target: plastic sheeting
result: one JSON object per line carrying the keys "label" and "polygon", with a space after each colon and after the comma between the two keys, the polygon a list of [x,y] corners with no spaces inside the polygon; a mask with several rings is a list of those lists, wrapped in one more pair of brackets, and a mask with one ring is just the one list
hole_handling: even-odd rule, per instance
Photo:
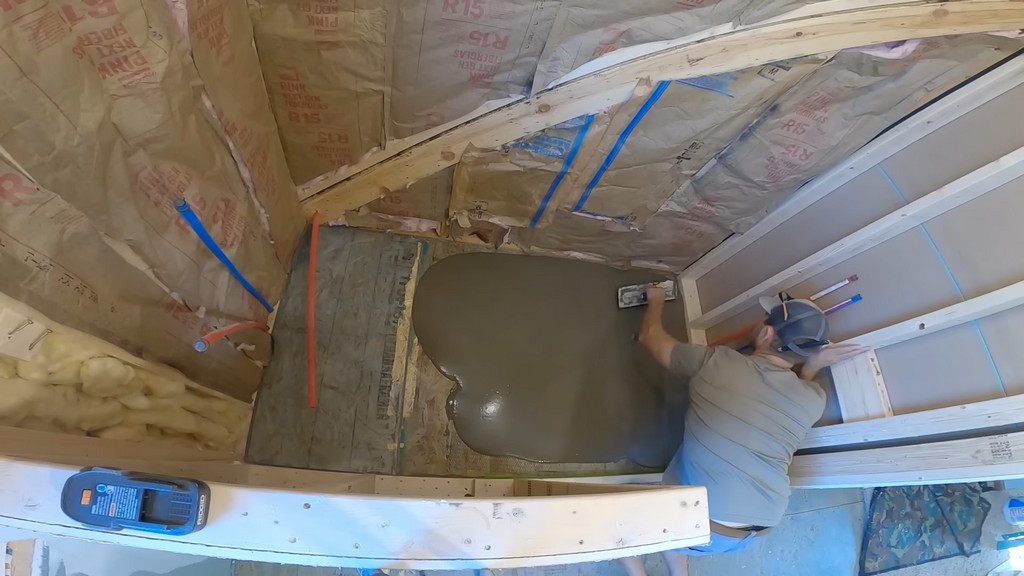
{"label": "plastic sheeting", "polygon": [[782,95],[823,62],[822,58],[809,58],[707,77],[659,83],[650,94],[633,99],[621,108],[595,154],[588,156],[589,165],[581,170],[585,176],[571,193],[576,199],[572,209],[574,213],[623,224],[617,228],[641,228],[675,191],[736,137]]}
{"label": "plastic sheeting", "polygon": [[[796,189],[864,145],[884,129],[949,88],[1002,59],[1021,46],[1021,42],[993,36],[972,36],[925,40],[905,59],[887,59],[856,52],[845,52],[808,75],[774,103],[690,181],[685,182],[639,230],[617,230],[596,219],[566,212],[559,213],[551,226],[538,230],[512,229],[509,241],[531,251],[567,254],[580,253],[600,257],[622,266],[641,261],[682,270],[733,232],[745,230]],[[635,188],[636,197],[643,198],[650,189]]]}
{"label": "plastic sheeting", "polygon": [[853,51],[841,53],[786,96],[718,156],[716,163],[703,175],[694,181],[693,196],[684,192],[685,204],[698,206],[710,221],[740,233],[754,224],[775,205],[810,179],[837,163],[891,125],[945,90],[1000,60],[1022,45],[1019,41],[982,35],[924,40],[909,56],[899,59],[882,58]]}
{"label": "plastic sheeting", "polygon": [[[10,257],[22,261],[4,276],[5,290],[65,323],[175,365],[212,388],[253,391],[259,380],[259,367],[235,350],[197,359],[185,352],[202,331],[238,320],[266,320],[267,313],[200,241],[174,208],[175,200],[186,198],[215,240],[253,284],[272,302],[280,296],[291,255],[303,226],[296,199],[287,186],[287,172],[252,45],[247,12],[224,0],[213,0],[191,6],[159,0],[111,0],[83,3],[37,0],[0,6],[0,136],[0,147],[7,162],[0,170],[0,221]],[[25,213],[33,205],[41,211]]]}
{"label": "plastic sheeting", "polygon": [[383,2],[370,0],[248,0],[261,64],[292,178],[297,185],[340,166],[353,163],[369,150],[381,146],[383,139],[388,56],[386,50],[388,12]]}
{"label": "plastic sheeting", "polygon": [[400,190],[390,191],[382,197],[358,209],[346,212],[342,220],[335,223],[387,232],[425,233],[429,232],[440,235],[447,221],[452,187],[452,175],[455,168],[450,168]]}
{"label": "plastic sheeting", "polygon": [[[86,216],[55,194],[35,186],[7,164],[0,162],[0,182],[7,193],[0,198],[0,260],[4,273],[0,275],[0,291],[46,313],[51,319],[177,368],[197,382],[248,401],[258,384],[260,369],[245,354],[228,345],[214,346],[205,354],[197,354],[192,347],[193,342],[212,329],[232,323],[211,312],[199,316],[169,293],[154,279],[122,258],[107,242]],[[260,333],[251,343],[269,352],[269,337]]]}
{"label": "plastic sheeting", "polygon": [[403,137],[448,122],[471,112],[485,102],[528,92],[538,58],[544,46],[559,4],[559,0],[407,0],[396,3],[393,22],[392,49],[393,72],[391,79],[391,129],[394,137]]}
{"label": "plastic sheeting", "polygon": [[563,0],[560,6],[539,62],[533,88],[534,93],[586,63],[612,51],[634,45],[664,40],[671,40],[695,34],[713,26],[734,22],[745,24],[762,20],[810,3],[797,0],[648,0],[641,2],[623,2],[615,0]]}
{"label": "plastic sheeting", "polygon": [[504,226],[535,227],[548,224],[556,210],[570,206],[574,200],[568,196],[579,176],[577,158],[585,158],[594,153],[608,124],[609,116],[605,113],[596,113],[576,118],[529,137],[512,142],[497,151],[471,148],[466,151],[456,169],[451,202],[452,218],[463,220],[484,221]]}

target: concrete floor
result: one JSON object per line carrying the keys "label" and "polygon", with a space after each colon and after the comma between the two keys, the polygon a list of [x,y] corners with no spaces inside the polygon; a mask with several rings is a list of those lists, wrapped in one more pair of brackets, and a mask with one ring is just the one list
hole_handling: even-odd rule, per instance
{"label": "concrete floor", "polygon": [[837,576],[856,575],[865,514],[863,492],[858,489],[842,490],[803,490],[795,492],[783,522],[763,538],[759,538],[751,548],[741,553],[704,557],[690,558],[690,576],[730,576],[734,575],[765,576],[821,575]]}
{"label": "concrete floor", "polygon": [[[805,490],[795,491],[784,522],[746,551],[740,553],[690,559],[690,576],[857,576],[859,572],[859,557],[870,490],[848,489],[844,490]],[[1009,495],[1003,491],[985,494],[993,507],[986,521],[982,538],[982,552],[970,557],[957,557],[888,572],[886,576],[985,576],[1008,559],[1008,553],[996,551],[995,544],[1001,534],[1016,531],[1002,520],[1002,507]],[[663,576],[666,572],[656,572],[659,563],[652,563],[649,576]]]}

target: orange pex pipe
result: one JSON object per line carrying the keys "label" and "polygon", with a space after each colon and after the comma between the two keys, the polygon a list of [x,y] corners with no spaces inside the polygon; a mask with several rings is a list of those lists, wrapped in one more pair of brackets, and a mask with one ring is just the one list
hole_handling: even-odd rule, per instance
{"label": "orange pex pipe", "polygon": [[315,304],[316,298],[316,285],[317,253],[319,238],[320,214],[316,211],[312,217],[312,228],[311,232],[307,294],[307,336],[306,340],[307,354],[307,393],[308,405],[310,409],[316,409],[318,405],[318,396],[316,374],[316,337],[315,326],[316,308]]}
{"label": "orange pex pipe", "polygon": [[758,320],[757,322],[753,322],[739,329],[734,332],[730,332],[718,339],[708,345],[712,347],[724,344],[726,342],[730,342],[735,339],[750,333],[751,331],[765,323],[765,320]]}
{"label": "orange pex pipe", "polygon": [[757,327],[764,324],[764,320],[763,319],[754,322],[724,336],[708,344],[709,347],[714,347],[737,339],[749,333]]}
{"label": "orange pex pipe", "polygon": [[210,346],[231,335],[244,330],[252,329],[266,332],[270,329],[265,323],[256,321],[246,321],[233,324],[223,328],[216,330],[210,332],[198,340],[193,345],[196,351],[201,352],[205,352]]}

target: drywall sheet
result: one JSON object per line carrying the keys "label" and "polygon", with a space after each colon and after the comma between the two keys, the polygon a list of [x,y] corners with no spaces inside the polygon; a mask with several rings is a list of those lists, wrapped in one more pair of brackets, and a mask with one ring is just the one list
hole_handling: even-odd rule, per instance
{"label": "drywall sheet", "polygon": [[697,204],[706,206],[712,221],[736,232],[745,231],[778,203],[804,183],[849,155],[887,127],[935,96],[939,89],[961,81],[1005,57],[1020,41],[991,36],[924,39],[909,56],[898,59],[887,59],[851,51],[843,52],[810,75],[719,155],[710,170],[692,181]]}
{"label": "drywall sheet", "polygon": [[269,102],[258,57],[254,46],[251,20],[244,3],[231,0],[206,0],[199,2],[185,3],[167,2],[181,22],[187,23],[184,32],[188,35],[192,56],[214,112],[230,145],[246,186],[253,194],[260,209],[264,225],[268,228],[279,260],[284,268],[290,268],[293,253],[305,226]]}
{"label": "drywall sheet", "polygon": [[[1024,244],[1024,235],[1019,224],[1019,215],[1024,213],[1024,179],[1018,179],[926,223],[925,227],[948,266],[950,274],[965,298],[973,298],[1024,279],[1024,256],[1015,247]],[[1018,87],[911,145],[882,164],[907,199],[914,200],[1024,145],[1024,137],[1019,130],[1006,129],[1024,124],[1024,87]],[[992,356],[994,368],[1006,391],[1011,394],[1024,392],[1024,358],[1019,353],[1019,344],[1024,337],[1019,330],[1020,309],[1016,309],[979,320],[977,325]]]}
{"label": "drywall sheet", "polygon": [[272,302],[283,289],[285,275],[227,145],[202,102],[202,88],[185,40],[163,0],[118,0],[82,5],[40,0],[17,4],[0,13],[0,80],[6,89],[0,94],[0,144],[15,167],[83,212],[108,239],[169,287],[191,309],[203,307],[216,317],[266,318],[266,310],[231,277],[175,211],[174,201],[187,198],[214,238],[248,278]]}
{"label": "drywall sheet", "polygon": [[390,43],[394,65],[391,81],[390,136],[400,138],[459,118],[488,101],[526,93],[560,0],[406,0],[396,3]]}
{"label": "drywall sheet", "polygon": [[965,298],[976,297],[1024,279],[1024,251],[1017,248],[1024,245],[1024,231],[1021,226],[1021,217],[1024,213],[1024,178],[1018,178],[968,203],[929,221],[925,226],[947,262],[951,274]]}
{"label": "drywall sheet", "polygon": [[[951,282],[941,259],[932,247],[928,238],[920,228],[916,228],[849,259],[792,287],[787,291],[794,297],[805,298],[852,275],[858,275],[858,280],[818,300],[820,307],[827,308],[861,293],[862,301],[829,316],[830,336],[833,341],[839,341],[883,327],[961,301],[955,285]],[[709,329],[707,335],[709,340],[715,340],[765,315],[755,300],[747,310]],[[738,275],[735,279],[748,289],[760,280],[742,280]],[[708,286],[700,295],[713,295],[720,287]],[[783,242],[776,247],[785,253],[791,246]]]}
{"label": "drywall sheet", "polygon": [[510,143],[497,150],[480,149],[470,146],[463,155],[456,169],[451,204],[451,216],[463,224],[469,221],[483,221],[507,227],[514,226],[535,228],[549,224],[558,209],[569,207],[574,200],[569,195],[580,175],[580,159],[593,155],[609,122],[609,114],[599,113],[579,117],[536,134]]}
{"label": "drywall sheet", "polygon": [[643,2],[619,2],[615,0],[563,0],[560,5],[538,65],[533,87],[535,92],[580,66],[607,53],[629,46],[662,40],[671,40],[697,33],[716,25],[737,21],[741,23],[755,22],[796,8],[808,2],[788,0],[773,0],[769,2],[745,0],[650,0]]}
{"label": "drywall sheet", "polygon": [[1009,127],[1024,126],[1024,84],[1005,93],[921,139],[884,161],[881,165],[909,201],[913,201],[958,178],[1024,145],[1024,132]]}
{"label": "drywall sheet", "polygon": [[883,373],[894,413],[900,414],[1004,397],[1005,393],[976,324],[970,323],[880,349],[876,353]]}
{"label": "drywall sheet", "polygon": [[882,217],[902,207],[905,203],[880,170],[874,169],[865,172],[789,219],[757,241],[698,279],[697,284],[703,310],[710,310],[731,299],[749,288]]}
{"label": "drywall sheet", "polygon": [[440,234],[447,219],[452,187],[453,167],[416,182],[401,190],[389,191],[382,197],[356,210],[346,212],[344,216],[337,224],[381,231],[415,233],[432,232]]}
{"label": "drywall sheet", "polygon": [[941,258],[922,229],[915,228],[843,262],[793,287],[792,295],[805,297],[854,274],[858,275],[858,280],[821,300],[820,304],[826,308],[858,293],[863,296],[863,300],[830,316],[829,322],[833,341],[838,341],[878,329],[959,302],[960,297],[946,270]]}
{"label": "drywall sheet", "polygon": [[981,332],[992,358],[997,376],[1000,380],[1007,395],[1024,393],[1024,361],[1020,352],[1021,344],[1024,340],[1024,307],[1018,307],[978,320],[977,325]]}
{"label": "drywall sheet", "polygon": [[[864,300],[829,316],[831,340],[839,341],[957,303],[962,299],[940,255],[923,229],[919,226],[794,286],[789,292],[796,297],[805,297],[854,274],[858,275],[858,280],[819,300],[821,306],[826,308],[860,293]],[[972,324],[881,349],[877,351],[894,411],[903,413],[1002,396],[1002,386],[986,351],[986,343],[978,329]],[[763,315],[755,306],[708,331],[709,341],[722,336]]]}
{"label": "drywall sheet", "polygon": [[660,83],[624,104],[615,115],[595,154],[582,156],[589,164],[581,170],[585,176],[574,183],[572,194],[576,199],[572,209],[575,213],[622,223],[626,227],[641,228],[674,192],[765,111],[770,105],[822,62],[821,58],[809,58],[705,77]]}
{"label": "drywall sheet", "polygon": [[248,0],[261,65],[293,181],[300,184],[343,165],[355,163],[366,151],[382,146],[388,54],[386,48],[388,12],[385,3],[369,0]]}
{"label": "drywall sheet", "polygon": [[[196,382],[248,402],[259,383],[260,367],[228,342],[213,346],[203,354],[196,353],[191,345],[205,333],[234,322],[209,311],[204,315],[197,314],[166,292],[153,278],[127,262],[105,242],[102,233],[94,227],[86,216],[55,194],[34,186],[6,164],[0,162],[0,268],[0,291],[44,313],[53,320],[120,346],[134,354],[173,366]],[[247,342],[257,347],[254,356],[269,355],[270,337],[263,333],[243,332],[239,338],[231,337],[237,343]]]}
{"label": "drywall sheet", "polygon": [[[626,458],[648,466],[665,466],[681,440],[683,409],[677,395],[683,382],[666,380],[664,372],[636,340],[644,308],[618,309],[614,300],[617,287],[659,279],[650,271],[623,271],[593,263],[503,254],[464,254],[451,256],[431,266],[419,281],[413,305],[413,326],[422,349],[440,371],[457,382],[447,405],[459,435],[473,450],[490,455],[509,455],[536,461],[573,462],[610,462]],[[682,330],[682,306],[677,301],[666,307],[665,329],[677,333]]]}

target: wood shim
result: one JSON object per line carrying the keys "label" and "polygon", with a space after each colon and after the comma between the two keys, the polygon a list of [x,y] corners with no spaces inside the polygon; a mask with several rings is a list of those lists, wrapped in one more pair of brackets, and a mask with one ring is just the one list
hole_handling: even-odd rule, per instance
{"label": "wood shim", "polygon": [[1020,148],[962,177],[891,213],[820,250],[747,290],[692,321],[689,328],[706,329],[741,311],[759,296],[785,290],[812,276],[880,244],[927,221],[983,195],[1015,179],[1024,175],[1024,148]]}
{"label": "wood shim", "polygon": [[834,387],[844,423],[894,416],[888,393],[874,350],[834,365],[831,369]]}
{"label": "wood shim", "polygon": [[793,58],[861,46],[918,38],[1024,28],[1024,3],[1007,0],[967,0],[936,4],[913,2],[886,5],[854,0],[838,0],[809,6],[770,20],[748,26],[723,25],[687,38],[666,49],[651,53],[566,83],[476,117],[426,139],[415,138],[408,147],[392,146],[339,175],[316,184],[310,191],[319,190],[302,204],[307,212],[319,211],[330,221],[381,196],[385,191],[398,189],[456,163],[469,143],[480,148],[493,148],[573,118],[621,103],[630,97],[638,81],[645,78],[654,81],[682,79],[732,71]]}
{"label": "wood shim", "polygon": [[709,529],[706,490],[701,487],[641,487],[635,490],[612,489],[609,493],[534,497],[468,497],[445,499],[277,490],[211,482],[210,519],[204,530],[183,537],[129,531],[109,532],[88,529],[68,519],[60,509],[61,487],[77,467],[0,458],[0,473],[7,480],[0,489],[0,524],[57,535],[145,548],[216,557],[313,566],[410,569],[456,569],[524,567],[610,559],[708,543]]}
{"label": "wood shim", "polygon": [[829,488],[951,483],[1018,478],[1024,478],[1024,431],[1016,433],[896,447],[796,456],[789,470],[792,488]]}
{"label": "wood shim", "polygon": [[916,141],[989,102],[1024,82],[1024,56],[1018,56],[921,110],[866,145],[849,158],[801,188],[786,201],[768,214],[748,231],[741,234],[735,234],[710,251],[681,274],[683,279],[697,280],[811,205]]}

